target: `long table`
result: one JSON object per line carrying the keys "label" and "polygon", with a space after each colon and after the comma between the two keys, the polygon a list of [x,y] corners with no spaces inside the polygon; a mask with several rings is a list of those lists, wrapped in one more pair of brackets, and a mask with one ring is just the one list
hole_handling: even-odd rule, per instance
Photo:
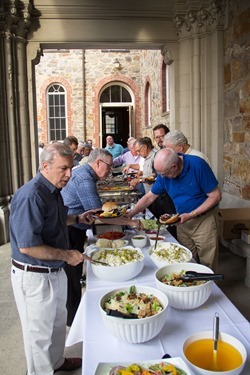
{"label": "long table", "polygon": [[[196,332],[207,330],[212,330],[213,324],[213,319],[215,312],[219,313],[220,319],[220,331],[230,334],[240,340],[246,348],[248,355],[247,362],[241,375],[250,375],[250,324],[218,287],[214,283],[211,295],[205,304],[198,308],[193,310],[179,310],[169,307],[168,309],[166,322],[164,327],[159,335],[148,342],[140,344],[129,344],[120,341],[111,335],[104,325],[101,316],[98,305],[100,298],[106,293],[121,286],[144,285],[155,287],[154,278],[156,267],[152,262],[147,253],[147,247],[142,250],[145,255],[145,265],[141,273],[134,279],[127,282],[114,283],[97,279],[93,273],[90,266],[87,264],[87,272],[86,291],[83,296],[76,315],[67,338],[66,345],[67,347],[79,342],[83,342],[83,360],[82,375],[93,375],[99,362],[140,362],[148,360],[161,359],[163,355],[167,353],[174,357],[181,357],[184,359],[182,348],[184,342],[187,337]],[[166,231],[166,241],[178,242]]]}

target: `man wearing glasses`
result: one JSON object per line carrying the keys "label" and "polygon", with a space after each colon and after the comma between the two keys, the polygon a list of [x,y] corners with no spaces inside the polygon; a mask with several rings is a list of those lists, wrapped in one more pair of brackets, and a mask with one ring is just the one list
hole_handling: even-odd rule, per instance
{"label": "man wearing glasses", "polygon": [[[113,165],[113,159],[111,154],[106,149],[96,148],[90,152],[88,161],[83,165],[76,168],[72,171],[72,175],[66,187],[62,189],[62,196],[65,204],[69,209],[68,213],[71,214],[77,215],[86,211],[91,207],[93,209],[97,209],[102,207],[102,203],[98,193],[96,184],[98,180],[106,178],[111,172]],[[81,299],[81,288],[80,281],[82,277],[82,269],[83,263],[80,263],[76,268],[66,264],[65,270],[68,277],[68,286],[67,309],[68,310],[67,325],[71,326],[73,320]],[[83,247],[86,237],[86,230],[92,227],[81,223],[77,223],[68,227],[70,245],[72,249],[76,249],[83,252]],[[120,225],[132,225],[136,223],[124,218],[118,218],[116,219],[108,219],[110,224],[112,224],[111,220],[116,221],[113,223]]]}
{"label": "man wearing glasses", "polygon": [[170,148],[166,148],[159,151],[156,156],[154,165],[158,175],[157,179],[150,192],[140,199],[133,210],[129,212],[128,216],[132,217],[149,206],[162,192],[167,191],[173,200],[180,216],[180,221],[177,225],[177,233],[178,241],[192,251],[194,259],[198,262],[216,270],[218,255],[218,223],[217,206],[221,198],[221,193],[218,186],[218,182],[209,165],[200,157],[191,155],[179,154]]}
{"label": "man wearing glasses", "polygon": [[169,133],[170,130],[169,129],[166,125],[162,124],[157,124],[153,129],[153,131],[154,139],[156,143],[160,150],[161,149],[165,146],[163,146],[163,141],[166,134]]}
{"label": "man wearing glasses", "polygon": [[[158,218],[165,213],[172,214],[176,213],[176,210],[173,202],[167,192],[164,193],[160,195],[159,195],[157,199],[153,202],[149,208],[149,209],[153,214],[156,218]],[[164,146],[163,142],[164,142],[165,135],[169,133],[170,131],[168,127],[166,125],[162,124],[157,124],[153,129],[154,140],[159,148],[161,150]],[[176,227],[172,227],[168,229],[175,238],[176,238]]]}

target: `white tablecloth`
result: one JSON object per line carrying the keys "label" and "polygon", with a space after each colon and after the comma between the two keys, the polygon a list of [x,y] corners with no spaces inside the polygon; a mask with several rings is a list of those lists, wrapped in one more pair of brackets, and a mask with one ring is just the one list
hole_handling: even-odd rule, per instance
{"label": "white tablecloth", "polygon": [[[194,310],[187,311],[174,309],[169,306],[168,310],[166,323],[160,334],[156,337],[148,342],[141,344],[128,344],[120,341],[111,335],[106,329],[102,321],[99,309],[98,303],[101,297],[107,292],[120,286],[129,286],[138,284],[151,286],[155,287],[154,278],[155,266],[147,255],[147,248],[142,249],[146,256],[144,269],[137,278],[126,282],[117,284],[112,282],[102,281],[96,278],[92,272],[90,267],[87,268],[87,286],[86,290],[67,338],[66,346],[70,346],[78,342],[83,341],[83,363],[82,374],[87,375],[93,375],[99,362],[113,362],[138,361],[160,359],[163,355],[167,353],[174,357],[180,357],[184,358],[182,351],[182,347],[186,338],[195,332],[206,330],[212,330],[214,313],[218,311],[220,318],[220,331],[230,334],[239,339],[247,349],[248,355],[248,359],[242,375],[250,375],[250,324],[230,301],[214,283],[211,296],[205,304]],[[167,240],[175,241],[171,235],[167,232]]]}

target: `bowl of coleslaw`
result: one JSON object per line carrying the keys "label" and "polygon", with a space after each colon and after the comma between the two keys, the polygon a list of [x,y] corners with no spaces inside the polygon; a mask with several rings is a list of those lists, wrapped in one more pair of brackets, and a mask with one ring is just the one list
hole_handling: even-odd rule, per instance
{"label": "bowl of coleslaw", "polygon": [[177,263],[191,262],[190,261],[192,258],[192,252],[187,248],[179,244],[174,243],[170,242],[164,242],[157,244],[156,248],[154,248],[154,246],[149,247],[149,255],[153,263],[159,268],[163,267],[165,265]]}
{"label": "bowl of coleslaw", "polygon": [[186,282],[181,280],[180,277],[185,274],[185,271],[194,271],[200,273],[214,273],[211,269],[203,265],[195,263],[177,263],[175,264],[170,264],[158,269],[155,273],[155,279],[156,287],[164,293],[166,294],[169,300],[169,305],[177,309],[184,310],[189,310],[194,309],[204,304],[208,299],[211,293],[212,289],[213,281],[198,281]]}
{"label": "bowl of coleslaw", "polygon": [[137,286],[126,287],[113,290],[103,295],[100,300],[99,305],[100,312],[105,326],[112,335],[124,342],[136,344],[137,343],[142,343],[150,340],[159,334],[165,324],[168,305],[168,297],[158,289],[146,286],[137,285]]}
{"label": "bowl of coleslaw", "polygon": [[140,248],[135,248],[131,246],[126,246],[121,248],[115,249],[105,248],[101,248],[97,250],[92,252],[91,257],[94,260],[108,264],[107,266],[98,263],[92,262],[91,267],[93,272],[96,277],[102,280],[117,282],[126,281],[131,279],[137,276],[142,270],[144,266],[144,255]]}

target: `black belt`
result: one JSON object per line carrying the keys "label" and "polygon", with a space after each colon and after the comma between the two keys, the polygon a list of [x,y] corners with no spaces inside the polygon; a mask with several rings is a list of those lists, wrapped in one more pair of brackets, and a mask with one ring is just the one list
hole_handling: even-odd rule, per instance
{"label": "black belt", "polygon": [[42,273],[46,273],[57,272],[61,270],[61,268],[42,268],[34,266],[28,266],[21,264],[18,263],[14,260],[12,260],[12,263],[15,267],[24,271],[31,272]]}

